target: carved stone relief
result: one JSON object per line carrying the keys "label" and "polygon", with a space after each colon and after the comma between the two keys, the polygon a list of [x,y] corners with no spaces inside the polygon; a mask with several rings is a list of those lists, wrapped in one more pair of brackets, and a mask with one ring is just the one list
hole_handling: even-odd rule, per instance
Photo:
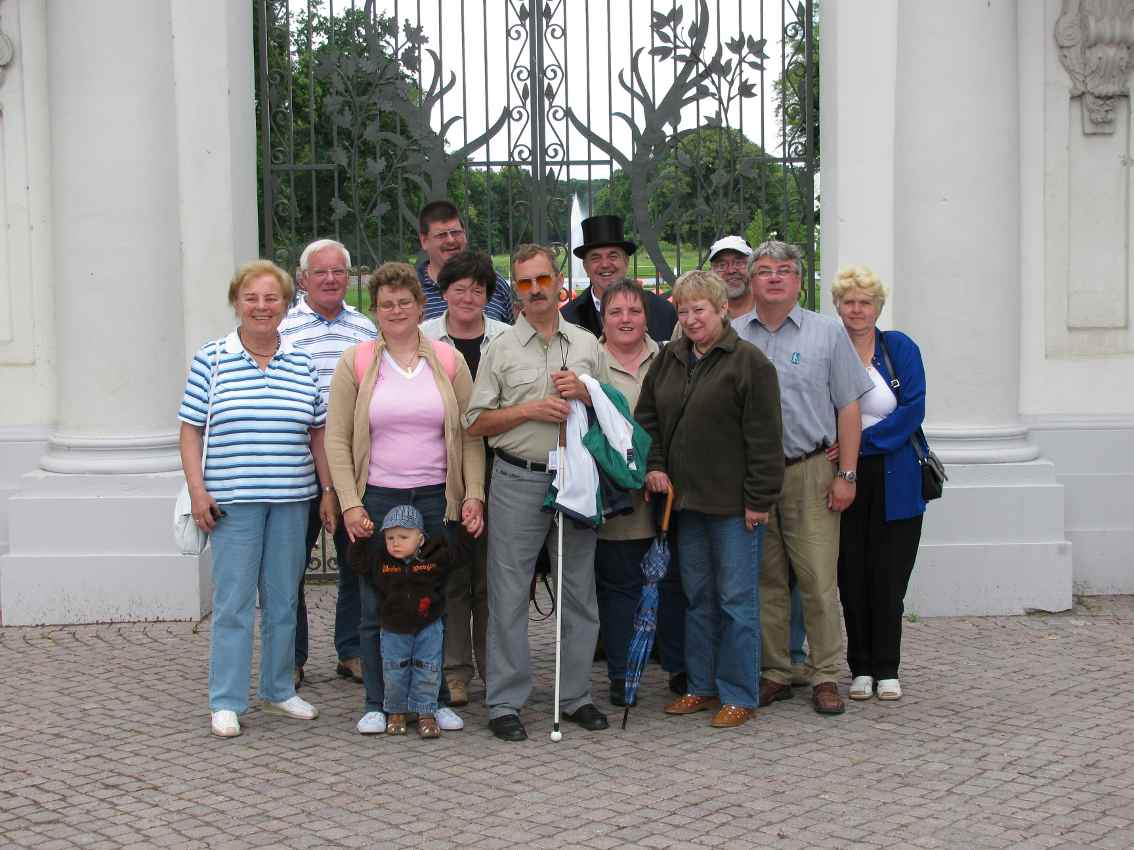
{"label": "carved stone relief", "polygon": [[1131,49],[1134,45],[1134,0],[1062,0],[1062,11],[1055,28],[1055,38],[1063,65],[1072,81],[1071,97],[1082,97],[1083,132],[1087,134],[1111,134],[1115,132],[1114,99],[1129,96],[1128,75]]}

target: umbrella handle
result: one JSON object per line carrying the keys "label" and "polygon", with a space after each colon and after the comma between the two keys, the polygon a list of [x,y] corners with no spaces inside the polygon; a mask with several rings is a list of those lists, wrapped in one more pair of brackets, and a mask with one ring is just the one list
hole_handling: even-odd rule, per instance
{"label": "umbrella handle", "polygon": [[674,490],[671,483],[667,489],[666,499],[661,526],[661,531],[663,535],[668,532],[669,527],[674,496]]}

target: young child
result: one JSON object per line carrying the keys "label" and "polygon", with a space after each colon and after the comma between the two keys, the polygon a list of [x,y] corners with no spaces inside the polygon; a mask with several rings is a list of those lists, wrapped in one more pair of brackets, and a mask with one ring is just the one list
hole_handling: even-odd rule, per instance
{"label": "young child", "polygon": [[437,738],[441,734],[435,716],[443,666],[442,648],[445,589],[449,560],[446,544],[440,540],[426,541],[422,514],[411,505],[399,505],[386,514],[381,527],[384,543],[372,572],[380,599],[380,643],[385,687],[384,710],[387,715],[387,734],[400,735],[406,732],[405,713],[418,713],[418,733],[423,738]]}

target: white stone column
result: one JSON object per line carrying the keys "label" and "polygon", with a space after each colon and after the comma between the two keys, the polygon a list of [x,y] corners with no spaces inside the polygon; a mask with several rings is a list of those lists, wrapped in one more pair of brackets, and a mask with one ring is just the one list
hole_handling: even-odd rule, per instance
{"label": "white stone column", "polygon": [[172,500],[181,482],[176,413],[187,368],[187,353],[233,324],[224,296],[233,265],[255,255],[255,160],[251,52],[251,6],[239,0],[205,0],[193,3],[122,0],[115,3],[47,3],[46,32],[51,149],[53,289],[57,353],[58,417],[39,471],[25,475],[10,503],[10,552],[0,559],[0,608],[4,624],[199,617],[208,609],[211,558],[188,558],[174,553],[171,534]]}
{"label": "white stone column", "polygon": [[899,7],[894,173],[895,279],[901,294],[893,315],[894,326],[908,332],[922,347],[928,379],[926,432],[952,477],[944,499],[930,506],[908,607],[921,613],[1011,613],[1033,608],[1058,611],[1071,604],[1070,546],[1064,531],[1064,495],[1051,463],[1042,459],[1020,418],[1021,220],[1020,131],[1017,0],[903,0]]}

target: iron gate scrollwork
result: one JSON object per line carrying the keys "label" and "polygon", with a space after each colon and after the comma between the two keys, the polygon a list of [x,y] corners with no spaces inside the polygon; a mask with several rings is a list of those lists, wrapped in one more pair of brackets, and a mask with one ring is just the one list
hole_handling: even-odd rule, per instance
{"label": "iron gate scrollwork", "polygon": [[[414,258],[419,250],[415,214],[426,201],[448,196],[463,212],[471,246],[488,250],[506,276],[508,250],[523,240],[556,245],[569,268],[573,217],[607,213],[623,215],[628,235],[640,245],[630,271],[662,291],[684,270],[705,266],[708,245],[722,234],[740,233],[752,242],[773,236],[799,244],[805,259],[805,304],[817,304],[818,240],[818,97],[817,0],[646,0],[534,0],[255,0],[261,252],[291,269],[305,244],[328,235],[346,243],[356,267],[352,301],[361,302],[362,274],[384,260]],[[318,559],[326,572],[334,557]]]}

